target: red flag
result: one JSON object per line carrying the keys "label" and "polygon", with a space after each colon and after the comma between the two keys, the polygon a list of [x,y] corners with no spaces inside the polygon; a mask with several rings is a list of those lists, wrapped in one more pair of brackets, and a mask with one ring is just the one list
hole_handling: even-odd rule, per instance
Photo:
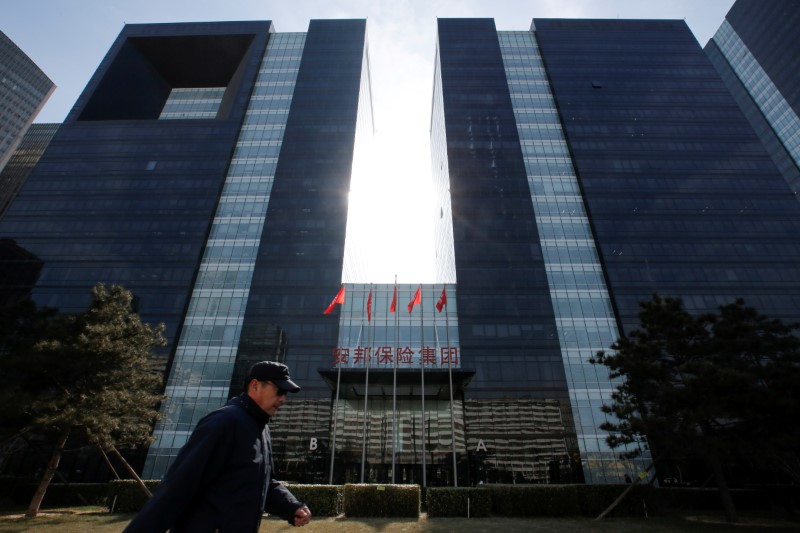
{"label": "red flag", "polygon": [[396,313],[397,293],[397,286],[395,283],[393,298],[390,307],[390,312],[394,313],[395,311]]}
{"label": "red flag", "polygon": [[414,306],[421,303],[421,287],[418,287],[418,288],[414,296],[410,302],[409,302],[408,307],[409,315],[412,311]]}
{"label": "red flag", "polygon": [[328,314],[332,312],[336,304],[340,305],[344,303],[345,299],[345,288],[343,285],[339,290],[334,298],[330,304],[323,313]]}
{"label": "red flag", "polygon": [[446,291],[444,287],[443,289],[440,298],[436,304],[436,309],[437,307],[438,312],[441,312],[443,308],[447,303]]}
{"label": "red flag", "polygon": [[372,291],[370,288],[370,290],[366,306],[368,321],[371,321],[371,317],[372,299]]}

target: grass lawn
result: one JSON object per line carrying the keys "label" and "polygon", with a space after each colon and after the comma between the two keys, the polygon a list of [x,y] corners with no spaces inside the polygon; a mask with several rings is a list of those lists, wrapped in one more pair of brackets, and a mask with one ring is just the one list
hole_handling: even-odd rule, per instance
{"label": "grass lawn", "polygon": [[[726,525],[721,514],[705,513],[698,515],[674,516],[650,518],[613,518],[598,522],[585,518],[483,518],[477,519],[455,518],[428,518],[424,515],[419,519],[380,519],[321,518],[313,520],[310,525],[302,528],[303,533],[363,533],[470,532],[498,532],[507,533],[530,532],[594,532],[645,531],[654,533],[681,531],[718,532],[735,530],[743,532],[758,531],[781,532],[800,531],[800,519],[782,519],[763,514],[741,514],[742,523],[737,526]],[[43,532],[47,533],[114,532],[122,531],[131,518],[131,514],[108,514],[104,508],[74,508],[43,511],[37,518],[29,519],[21,516],[21,511],[11,511],[0,513],[0,532]],[[261,532],[287,532],[300,533],[298,529],[281,520],[267,519],[262,522]]]}

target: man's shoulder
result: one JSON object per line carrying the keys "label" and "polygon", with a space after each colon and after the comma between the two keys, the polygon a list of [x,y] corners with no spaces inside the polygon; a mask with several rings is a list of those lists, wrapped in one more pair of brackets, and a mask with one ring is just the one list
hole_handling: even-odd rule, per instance
{"label": "man's shoulder", "polygon": [[240,405],[230,400],[226,405],[218,408],[205,416],[198,424],[220,426],[224,426],[237,423],[242,420],[246,419],[247,415],[244,408]]}

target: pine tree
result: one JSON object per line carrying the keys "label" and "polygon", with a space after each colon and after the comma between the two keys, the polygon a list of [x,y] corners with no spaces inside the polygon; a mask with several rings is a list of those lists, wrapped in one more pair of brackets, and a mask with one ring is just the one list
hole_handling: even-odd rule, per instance
{"label": "pine tree", "polygon": [[[602,408],[611,417],[600,428],[611,433],[607,440],[612,449],[633,444],[655,447],[656,455],[683,456],[697,454],[705,460],[713,473],[729,521],[736,521],[735,509],[728,490],[723,464],[756,449],[762,457],[771,457],[774,463],[796,464],[800,434],[793,423],[799,413],[800,399],[796,385],[800,376],[800,339],[792,333],[798,328],[763,316],[740,300],[720,307],[719,314],[692,315],[685,310],[681,299],[654,297],[641,305],[640,329],[616,341],[609,352],[600,352],[590,361],[608,366],[613,378],[625,378],[612,395],[612,403]],[[640,453],[633,450],[623,455],[630,457]],[[765,446],[764,435],[768,435],[771,445]]]}
{"label": "pine tree", "polygon": [[47,467],[27,511],[26,516],[36,516],[48,486],[55,474],[67,440],[73,432],[82,432],[89,442],[103,451],[111,451],[120,457],[117,447],[128,448],[150,443],[153,424],[157,418],[162,376],[150,361],[151,349],[165,344],[163,323],[154,328],[142,322],[133,309],[131,292],[117,285],[107,287],[99,283],[93,288],[91,305],[86,312],[55,317],[50,323],[42,339],[35,343],[29,353],[7,353],[4,358],[4,366],[13,363],[17,371],[25,374],[15,389],[32,400],[23,408],[29,419],[28,427],[54,435],[54,449]]}

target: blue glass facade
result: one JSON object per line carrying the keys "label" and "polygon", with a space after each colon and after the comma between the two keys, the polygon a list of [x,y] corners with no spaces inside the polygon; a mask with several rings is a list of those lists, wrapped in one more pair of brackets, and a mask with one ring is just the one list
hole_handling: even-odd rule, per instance
{"label": "blue glass facade", "polygon": [[[800,276],[796,235],[800,215],[794,197],[720,78],[682,21],[621,21],[534,19],[530,32],[495,32],[493,20],[440,20],[432,126],[433,168],[441,215],[436,234],[442,240],[453,234],[454,258],[442,253],[438,275],[458,282],[459,328],[463,364],[477,371],[464,393],[467,450],[476,458],[475,444],[482,430],[469,401],[473,398],[486,404],[530,397],[562,401],[561,449],[548,450],[557,477],[534,468],[521,479],[578,479],[593,483],[619,482],[625,472],[637,472],[644,466],[619,461],[596,427],[606,419],[600,408],[615,386],[604,371],[586,363],[592,354],[638,326],[639,303],[655,293],[682,298],[691,312],[707,312],[740,297],[766,314],[790,321],[798,320]],[[515,460],[500,461],[489,477],[508,479],[528,465],[542,465],[542,459],[525,448],[531,441],[523,438],[519,447],[492,441],[495,452]],[[509,337],[507,327],[514,312],[529,329],[554,333],[552,344]],[[525,430],[495,415],[493,429],[507,437]],[[550,384],[540,379],[545,361],[555,363]],[[522,302],[536,302],[537,313],[520,313]],[[488,295],[505,295],[504,306],[492,305]],[[483,473],[473,459],[472,475]],[[529,207],[508,200],[528,201]]]}
{"label": "blue glass facade", "polygon": [[800,314],[800,271],[797,267],[800,248],[795,237],[800,227],[800,210],[786,183],[683,21],[595,21],[534,19],[535,31],[569,145],[622,333],[637,327],[638,302],[649,299],[653,292],[682,298],[691,312],[708,312],[739,297],[769,316],[795,322]]}
{"label": "blue glass facade", "polygon": [[55,85],[37,65],[4,33],[0,30],[0,172],[4,168],[22,139],[25,133],[54,90]]}
{"label": "blue glass facade", "polygon": [[455,268],[458,286],[459,328],[465,365],[475,368],[477,374],[469,392],[479,397],[498,389],[548,397],[564,397],[566,390],[550,294],[513,110],[494,22],[486,19],[439,19],[439,65],[442,84],[442,102],[449,170],[449,184],[455,255]]}
{"label": "blue glass facade", "polygon": [[[353,161],[359,100],[361,80],[366,40],[366,20],[319,21],[310,23],[276,171],[245,315],[239,350],[239,368],[242,373],[250,361],[263,359],[266,352],[291,363],[293,377],[302,383],[305,398],[330,398],[330,390],[319,377],[318,368],[327,364],[338,337],[338,324],[321,313],[340,286],[343,270],[349,184]],[[242,386],[235,378],[232,387]]]}
{"label": "blue glass facade", "polygon": [[338,335],[338,321],[320,313],[342,282],[348,191],[358,124],[371,124],[365,20],[312,21],[307,33],[275,34],[271,22],[250,22],[129,25],[124,28],[0,224],[4,246],[2,269],[30,266],[11,288],[17,293],[31,290],[36,302],[70,312],[84,310],[95,282],[120,283],[134,292],[143,321],[166,324],[167,346],[157,354],[167,371],[167,397],[144,470],[145,477],[160,477],[200,417],[240,391],[242,375],[253,359],[284,359],[304,389],[304,400],[294,405],[303,417],[309,408],[314,420],[298,435],[292,427],[274,426],[275,450],[287,450],[330,427],[331,389],[317,371],[327,365]]}
{"label": "blue glass facade", "polygon": [[[271,34],[258,75],[212,225],[168,378],[161,418],[155,429],[155,440],[150,447],[144,475],[149,478],[163,477],[171,460],[186,441],[200,418],[227,400],[241,335],[244,309],[248,298],[260,238],[263,228],[294,85],[302,54],[305,34]],[[184,119],[205,118],[209,112],[209,103],[214,103],[214,115],[222,98],[208,98],[210,90],[183,90],[179,99],[168,98],[160,117],[170,116]],[[211,92],[221,95],[215,87]]]}
{"label": "blue glass facade", "polygon": [[58,123],[37,123],[31,125],[6,166],[0,172],[0,216],[1,218],[20,188],[34,168],[60,126]]}
{"label": "blue glass facade", "polygon": [[365,20],[313,21],[309,26],[277,167],[263,234],[260,241],[254,275],[246,310],[231,391],[241,387],[242,377],[250,362],[270,358],[286,361],[291,367],[293,379],[302,384],[302,397],[287,403],[271,424],[273,447],[287,478],[318,482],[328,479],[333,386],[320,375],[334,366],[331,358],[338,339],[338,314],[326,315],[322,313],[340,287],[345,268],[345,239],[350,182],[359,136],[371,136],[371,107],[368,77],[366,26]]}
{"label": "blue glass facade", "polygon": [[[39,304],[56,307],[63,312],[82,311],[88,304],[91,287],[98,282],[123,284],[135,294],[143,321],[166,324],[167,347],[158,352],[165,366],[174,351],[216,207],[272,23],[264,22],[246,23],[127,25],[118,37],[0,223],[0,235],[11,239],[44,263],[32,295]],[[227,86],[224,112],[214,119],[184,120],[158,120],[171,86]],[[227,54],[215,61],[194,55],[198,43],[226,49]],[[202,77],[191,74],[202,67]],[[162,90],[156,92],[151,85],[157,83]],[[178,71],[177,63],[188,67]]]}
{"label": "blue glass facade", "polygon": [[[68,312],[84,310],[95,282],[120,283],[134,291],[143,321],[166,324],[169,345],[158,353],[168,371],[167,396],[144,469],[145,477],[161,477],[199,419],[240,390],[246,369],[257,359],[285,360],[302,389],[271,422],[276,463],[285,479],[307,482],[390,482],[444,485],[484,482],[617,483],[643,465],[619,460],[597,428],[615,383],[587,359],[638,325],[639,303],[655,293],[682,298],[691,312],[706,312],[740,297],[770,317],[800,321],[800,204],[683,21],[535,19],[530,31],[498,32],[492,19],[439,19],[431,126],[432,161],[436,195],[437,285],[362,284],[357,250],[346,240],[350,184],[373,130],[365,20],[312,21],[306,33],[274,33],[270,22],[126,25],[0,224],[0,271],[14,274],[3,288]],[[322,313],[345,280],[346,299],[331,315]],[[434,307],[444,288],[449,299],[441,312]],[[419,287],[422,300],[409,311],[408,304]],[[397,313],[387,311],[397,288]]]}
{"label": "blue glass facade", "polygon": [[[617,383],[609,378],[607,368],[594,366],[588,361],[596,352],[609,346],[619,337],[612,303],[605,282],[590,224],[582,199],[578,180],[573,168],[534,32],[498,32],[517,124],[545,264],[573,412],[585,479],[592,483],[617,482],[627,470],[605,443],[606,434],[598,429],[608,416],[601,412],[601,404],[609,402]],[[647,466],[639,464],[628,469],[641,471]]]}
{"label": "blue glass facade", "polygon": [[[737,0],[726,15],[725,19],[758,62],[760,67],[781,92],[791,108],[797,112],[800,108],[800,81],[796,75],[800,65],[800,38],[795,31],[800,20],[800,7],[793,0],[772,0],[766,3],[755,0]],[[717,41],[716,35],[712,40]]]}
{"label": "blue glass facade", "polygon": [[[540,233],[531,196],[525,162],[498,35],[492,19],[438,19],[438,58],[433,103],[432,136],[435,188],[439,193],[441,216],[436,228],[440,236],[453,231],[453,266],[446,264],[449,254],[439,255],[438,275],[454,275],[458,288],[459,333],[463,366],[476,372],[464,392],[466,432],[472,481],[578,481],[583,479],[566,377]],[[546,424],[539,417],[519,418],[520,410],[545,411]],[[563,477],[547,473],[550,462]],[[491,453],[497,460],[486,463],[484,451]],[[558,117],[549,110],[553,124]]]}
{"label": "blue glass facade", "polygon": [[738,0],[731,9],[717,32],[704,49],[761,139],[796,196],[800,189],[800,85],[797,73],[800,68],[800,39],[796,30],[800,20],[800,4],[789,0],[762,2],[750,0]]}

